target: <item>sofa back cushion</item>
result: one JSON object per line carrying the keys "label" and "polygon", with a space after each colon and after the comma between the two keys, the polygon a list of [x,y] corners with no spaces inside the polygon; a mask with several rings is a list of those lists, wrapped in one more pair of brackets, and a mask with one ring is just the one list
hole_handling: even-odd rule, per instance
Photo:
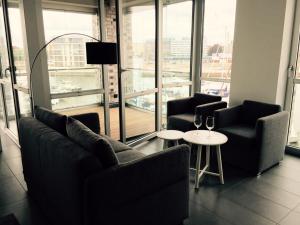
{"label": "sofa back cushion", "polygon": [[223,98],[219,96],[215,96],[201,93],[195,93],[194,96],[194,107],[198,106],[199,105],[215,102],[221,101],[222,99]]}
{"label": "sofa back cushion", "polygon": [[245,100],[243,104],[242,111],[242,122],[253,127],[256,125],[256,122],[259,118],[271,115],[277,113],[281,111],[281,106],[279,105],[264,103],[255,101]]}
{"label": "sofa back cushion", "polygon": [[67,136],[66,129],[66,123],[67,117],[65,116],[42,107],[36,106],[35,107],[34,112],[35,110],[35,115],[36,119],[45,124],[51,128],[64,135],[65,136]]}
{"label": "sofa back cushion", "polygon": [[81,146],[88,151],[95,155],[99,160],[104,168],[107,168],[119,164],[118,160],[113,149],[111,145],[105,138],[100,136],[96,134],[91,130],[79,121],[75,119],[69,117],[67,121],[66,129],[69,138],[76,143]]}

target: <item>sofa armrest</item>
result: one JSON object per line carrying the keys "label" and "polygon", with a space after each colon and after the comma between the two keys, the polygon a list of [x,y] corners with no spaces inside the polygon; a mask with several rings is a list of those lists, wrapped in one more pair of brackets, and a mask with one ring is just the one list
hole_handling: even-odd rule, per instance
{"label": "sofa armrest", "polygon": [[[189,182],[189,174],[190,148],[186,145],[179,145],[135,161],[113,167],[104,172],[92,176],[87,179],[85,183],[86,215],[86,219],[90,221],[85,224],[90,224],[103,222],[119,209],[130,210],[135,208],[135,204],[140,204],[144,201],[143,205],[147,205],[147,198],[158,193],[165,193],[164,196],[167,196],[166,190],[171,186],[180,183],[184,183],[177,188],[172,189],[176,194],[183,204],[187,204],[188,210]],[[173,199],[168,199],[169,203],[171,201],[177,202]],[[133,212],[136,214],[142,213],[140,212]],[[134,214],[130,216],[134,219]],[[158,198],[156,203],[160,202]],[[167,201],[161,204],[167,204]],[[158,203],[156,207],[160,207]]]}
{"label": "sofa armrest", "polygon": [[100,134],[101,129],[100,128],[100,122],[98,113],[87,113],[83,114],[71,115],[71,117],[79,121],[89,128],[90,129],[97,134]]}
{"label": "sofa armrest", "polygon": [[215,102],[199,105],[196,107],[195,112],[198,114],[202,115],[202,117],[206,118],[208,116],[213,116],[215,110],[222,109],[227,107],[227,102],[221,101],[217,102]]}
{"label": "sofa armrest", "polygon": [[215,125],[217,129],[224,127],[230,126],[237,123],[239,120],[241,110],[242,106],[240,105],[238,106],[223,109],[215,110],[214,113],[215,121]]}
{"label": "sofa armrest", "polygon": [[179,99],[173,100],[171,100],[167,102],[167,117],[172,116],[170,115],[182,114],[190,111],[193,104],[192,102],[193,98],[194,97],[190,97],[186,98]]}
{"label": "sofa armrest", "polygon": [[259,172],[261,172],[268,168],[268,165],[273,165],[277,163],[283,159],[287,138],[288,128],[289,114],[286,110],[281,112],[264,117],[258,119],[256,123],[256,135],[259,152],[260,157],[259,158]]}

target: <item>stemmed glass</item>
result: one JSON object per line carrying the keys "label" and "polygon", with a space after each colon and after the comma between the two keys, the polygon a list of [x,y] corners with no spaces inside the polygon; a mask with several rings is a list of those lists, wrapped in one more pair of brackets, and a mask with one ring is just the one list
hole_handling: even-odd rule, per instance
{"label": "stemmed glass", "polygon": [[194,125],[196,126],[197,130],[201,127],[202,123],[202,115],[196,113],[194,116]]}
{"label": "stemmed glass", "polygon": [[212,116],[208,116],[206,119],[206,126],[209,131],[209,136],[210,134],[212,129],[213,129],[215,125],[214,121],[214,117]]}

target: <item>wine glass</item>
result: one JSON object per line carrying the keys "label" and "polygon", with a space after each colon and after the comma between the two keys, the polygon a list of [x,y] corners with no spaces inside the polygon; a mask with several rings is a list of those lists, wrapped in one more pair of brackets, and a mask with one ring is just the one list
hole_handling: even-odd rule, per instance
{"label": "wine glass", "polygon": [[196,126],[197,130],[201,127],[202,123],[202,115],[196,113],[194,116],[194,125]]}
{"label": "wine glass", "polygon": [[212,116],[208,116],[206,119],[206,126],[209,131],[209,136],[211,131],[213,129],[215,125],[214,121],[214,117]]}

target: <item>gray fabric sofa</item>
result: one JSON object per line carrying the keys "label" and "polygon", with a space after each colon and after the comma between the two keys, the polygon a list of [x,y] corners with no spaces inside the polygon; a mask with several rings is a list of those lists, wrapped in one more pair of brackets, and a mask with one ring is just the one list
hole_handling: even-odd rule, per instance
{"label": "gray fabric sofa", "polygon": [[228,136],[228,142],[222,146],[222,157],[224,162],[225,162],[243,169],[253,174],[259,174],[271,167],[279,163],[283,159],[287,136],[289,113],[285,111],[281,111],[281,106],[270,104],[247,100],[245,100],[242,105],[237,106],[225,109],[216,110],[215,115],[216,127],[218,131]]}
{"label": "gray fabric sofa", "polygon": [[[122,143],[106,137],[114,149],[120,164],[109,168],[103,169],[95,156],[70,140],[64,133],[57,131],[64,126],[51,126],[53,121],[60,123],[64,117],[56,119],[48,116],[47,124],[34,118],[22,118],[19,123],[20,131],[20,141],[24,176],[28,187],[28,192],[38,204],[53,225],[101,225],[155,225],[159,224],[170,225],[179,225],[189,214],[189,163],[190,151],[188,145],[180,145],[152,155],[146,156],[140,152]],[[98,114],[86,114],[73,117],[84,123],[95,132],[99,133],[100,127],[94,125],[99,121]]]}

